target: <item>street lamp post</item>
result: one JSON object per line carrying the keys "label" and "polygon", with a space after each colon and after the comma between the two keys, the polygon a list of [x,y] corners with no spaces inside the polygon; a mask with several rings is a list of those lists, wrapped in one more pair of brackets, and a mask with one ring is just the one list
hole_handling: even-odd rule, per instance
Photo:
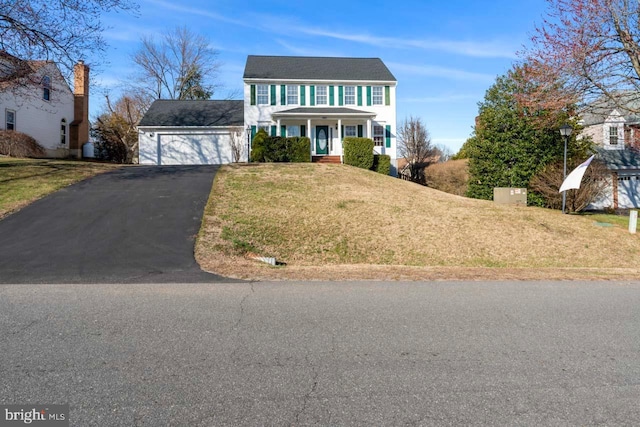
{"label": "street lamp post", "polygon": [[[560,133],[564,140],[564,160],[563,179],[563,183],[566,178],[567,172],[567,145],[568,139],[572,133],[573,130],[571,126],[567,124],[560,127]],[[562,213],[565,214],[566,200],[566,190],[562,194]]]}

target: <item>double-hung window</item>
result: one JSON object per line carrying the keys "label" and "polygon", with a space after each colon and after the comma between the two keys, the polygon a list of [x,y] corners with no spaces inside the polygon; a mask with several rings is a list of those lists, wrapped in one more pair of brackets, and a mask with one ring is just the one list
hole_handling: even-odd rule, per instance
{"label": "double-hung window", "polygon": [[383,126],[377,124],[373,126],[373,135],[374,145],[377,146],[383,146],[385,137],[385,130]]}
{"label": "double-hung window", "polygon": [[345,125],[344,130],[344,137],[356,137],[357,135],[357,127],[354,125]]}
{"label": "double-hung window", "polygon": [[6,110],[5,121],[5,129],[8,130],[15,130],[16,128],[15,124],[16,120],[16,115],[15,111],[11,110]]}
{"label": "double-hung window", "polygon": [[257,104],[260,105],[268,105],[269,103],[269,86],[267,85],[257,85]]}
{"label": "double-hung window", "polygon": [[383,87],[381,86],[373,86],[372,89],[372,104],[375,105],[383,105],[384,101]]}
{"label": "double-hung window", "polygon": [[614,126],[610,127],[609,128],[609,144],[612,145],[617,145],[618,143],[618,128]]}
{"label": "double-hung window", "polygon": [[66,124],[66,120],[64,118],[61,120],[60,137],[60,144],[62,145],[66,144],[66,132],[67,128]]}
{"label": "double-hung window", "polygon": [[287,126],[286,130],[287,132],[287,136],[290,137],[299,137],[300,135],[300,127],[297,125],[290,125],[292,126]]}
{"label": "double-hung window", "polygon": [[288,85],[287,88],[287,105],[296,105],[299,103],[298,100],[298,86],[296,85]]}
{"label": "double-hung window", "polygon": [[316,86],[316,105],[326,105],[328,104],[327,91],[327,86]]}
{"label": "double-hung window", "polygon": [[344,89],[344,104],[347,105],[355,105],[356,103],[356,90],[355,86],[345,86]]}

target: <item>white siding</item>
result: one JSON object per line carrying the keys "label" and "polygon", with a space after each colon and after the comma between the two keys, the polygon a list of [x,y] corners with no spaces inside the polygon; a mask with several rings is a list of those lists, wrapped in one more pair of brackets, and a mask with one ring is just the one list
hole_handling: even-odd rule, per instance
{"label": "white siding", "polygon": [[[44,65],[38,72],[39,78],[46,75],[51,76],[51,84],[50,101],[42,100],[42,88],[38,86],[10,89],[0,94],[0,129],[6,129],[6,110],[12,110],[16,112],[15,130],[29,135],[47,150],[48,155],[54,157],[63,157],[68,155],[69,139],[70,132],[69,125],[74,119],[74,97],[66,82],[61,75],[54,63]],[[61,119],[65,119],[67,128],[65,145],[60,143]]]}

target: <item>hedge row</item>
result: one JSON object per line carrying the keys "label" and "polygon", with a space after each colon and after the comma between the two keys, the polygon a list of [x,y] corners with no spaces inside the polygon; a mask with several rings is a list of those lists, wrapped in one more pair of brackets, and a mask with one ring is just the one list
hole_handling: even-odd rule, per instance
{"label": "hedge row", "polygon": [[370,138],[356,137],[348,137],[344,139],[344,163],[353,166],[365,169],[372,170],[385,175],[389,175],[391,170],[391,160],[389,155],[380,155],[374,154],[374,142]]}
{"label": "hedge row", "polygon": [[252,139],[251,161],[256,162],[311,162],[310,149],[310,140],[306,137],[274,137],[270,136],[261,128]]}

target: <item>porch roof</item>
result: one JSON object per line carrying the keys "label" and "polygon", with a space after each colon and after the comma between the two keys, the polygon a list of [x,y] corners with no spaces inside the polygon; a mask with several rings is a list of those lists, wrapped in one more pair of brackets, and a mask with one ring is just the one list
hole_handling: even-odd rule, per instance
{"label": "porch roof", "polygon": [[301,107],[292,109],[280,111],[272,113],[272,117],[304,117],[337,118],[342,117],[359,118],[371,118],[376,116],[376,113],[358,110],[342,107],[330,107],[326,108],[320,107]]}

